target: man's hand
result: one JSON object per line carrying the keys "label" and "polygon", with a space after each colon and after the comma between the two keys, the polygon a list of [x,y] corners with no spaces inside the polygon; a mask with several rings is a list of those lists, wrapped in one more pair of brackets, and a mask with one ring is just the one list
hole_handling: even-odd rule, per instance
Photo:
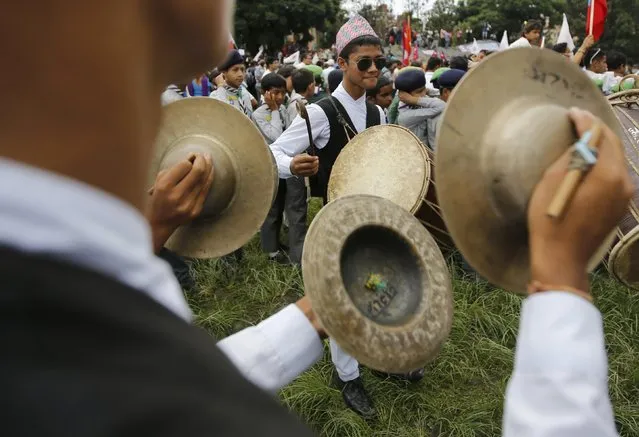
{"label": "man's hand", "polygon": [[215,84],[218,88],[224,86],[226,82],[225,81],[223,74],[219,74],[216,78],[215,76],[214,82]]}
{"label": "man's hand", "polygon": [[266,91],[264,95],[264,101],[265,103],[271,111],[277,111],[279,108],[275,100],[270,91]]}
{"label": "man's hand", "polygon": [[[549,205],[568,170],[572,149],[568,151],[555,163],[549,168],[535,190],[531,199],[528,212],[531,258],[531,279],[547,284],[567,286],[588,292],[587,265],[626,212],[629,201],[634,191],[620,139],[607,126],[603,126],[602,137],[598,146],[598,161],[584,177],[562,219],[553,219],[546,214]],[[591,128],[596,118],[588,112],[572,108],[569,115],[576,127],[577,132],[580,137]]]}
{"label": "man's hand", "polygon": [[580,48],[580,50],[584,50],[584,53],[589,49],[595,44],[595,40],[593,35],[590,35],[586,36]]}
{"label": "man's hand", "polygon": [[290,167],[291,173],[296,176],[307,177],[313,176],[318,173],[319,167],[319,158],[316,156],[311,156],[307,154],[302,154],[295,156],[291,162]]}
{"label": "man's hand", "polygon": [[414,96],[408,92],[400,91],[399,93],[399,97],[400,101],[404,103],[409,105],[414,106],[418,105],[419,99],[419,97]]}
{"label": "man's hand", "polygon": [[213,170],[211,157],[193,153],[189,158],[166,170],[161,171],[158,175],[151,193],[151,198],[147,208],[147,216],[152,228],[155,253],[158,253],[168,239],[179,226],[189,223],[200,215],[205,201],[213,181]]}

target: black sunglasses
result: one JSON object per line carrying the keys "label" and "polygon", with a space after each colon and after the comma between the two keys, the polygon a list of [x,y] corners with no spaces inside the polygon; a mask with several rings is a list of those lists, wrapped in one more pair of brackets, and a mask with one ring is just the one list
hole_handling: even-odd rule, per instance
{"label": "black sunglasses", "polygon": [[379,57],[374,59],[368,58],[363,58],[357,61],[357,66],[359,70],[363,72],[369,70],[374,62],[374,64],[378,70],[382,70],[387,64],[386,58],[382,57]]}

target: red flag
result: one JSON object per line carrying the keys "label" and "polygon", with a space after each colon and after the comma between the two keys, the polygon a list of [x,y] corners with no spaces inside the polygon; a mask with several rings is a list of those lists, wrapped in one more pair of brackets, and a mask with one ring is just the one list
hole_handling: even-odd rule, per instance
{"label": "red flag", "polygon": [[607,5],[607,0],[589,0],[588,3],[586,29],[586,33],[593,36],[596,42],[600,39],[604,31],[605,22],[608,10]]}
{"label": "red flag", "polygon": [[410,16],[405,22],[404,20],[403,31],[403,36],[402,40],[404,53],[403,54],[403,64],[406,66],[410,64],[410,60],[412,53],[411,47],[412,43],[412,34],[410,24]]}

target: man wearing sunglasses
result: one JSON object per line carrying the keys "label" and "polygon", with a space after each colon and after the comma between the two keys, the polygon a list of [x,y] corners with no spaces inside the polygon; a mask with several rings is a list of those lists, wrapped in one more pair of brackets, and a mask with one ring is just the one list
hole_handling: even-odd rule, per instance
{"label": "man wearing sunglasses", "polygon": [[[277,161],[280,177],[286,179],[293,176],[316,177],[316,193],[322,196],[326,202],[327,187],[333,165],[342,149],[352,138],[369,127],[386,123],[386,118],[382,108],[366,101],[366,91],[376,88],[380,72],[386,65],[386,60],[383,54],[380,40],[368,22],[360,16],[355,16],[342,27],[337,36],[336,46],[339,54],[338,64],[343,73],[343,80],[331,96],[307,107],[310,122],[313,144],[309,144],[309,139],[306,122],[298,116],[280,138],[272,144],[271,148]],[[337,375],[335,382],[341,389],[346,405],[364,417],[369,418],[375,416],[375,410],[360,378],[358,362],[346,353],[335,343],[331,341],[330,348]],[[309,149],[310,155],[305,153]]]}

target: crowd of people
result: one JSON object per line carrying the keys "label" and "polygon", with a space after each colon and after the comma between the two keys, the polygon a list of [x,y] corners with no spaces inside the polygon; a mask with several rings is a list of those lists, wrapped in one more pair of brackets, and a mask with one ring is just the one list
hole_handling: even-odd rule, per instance
{"label": "crowd of people", "polygon": [[[4,347],[0,397],[5,410],[4,428],[10,436],[197,435],[213,432],[223,435],[307,436],[311,434],[268,394],[284,387],[321,357],[325,335],[306,297],[262,322],[215,344],[207,335],[191,325],[191,313],[172,272],[156,255],[173,232],[198,216],[213,181],[211,157],[199,154],[159,175],[147,203],[146,172],[161,109],[157,101],[161,91],[163,105],[187,97],[209,97],[233,106],[255,124],[274,154],[280,178],[278,194],[260,233],[262,248],[271,261],[299,266],[306,232],[308,189],[305,178],[312,178],[314,194],[326,201],[328,180],[339,153],[354,136],[368,128],[390,122],[405,126],[434,151],[441,116],[455,87],[488,53],[444,61],[434,57],[421,64],[403,67],[384,56],[380,39],[362,16],[350,19],[337,34],[335,59],[312,65],[313,53],[305,54],[300,66],[282,65],[274,57],[250,66],[237,49],[227,53],[229,2],[86,2],[82,4],[51,0],[48,15],[33,14],[27,3],[11,3],[1,18],[5,31],[0,46],[12,61],[0,74],[5,84],[32,79],[30,88],[8,92],[0,122],[0,167],[7,183],[0,189],[3,292],[2,336]],[[530,207],[531,270],[535,280],[554,286],[537,287],[523,305],[514,373],[506,395],[503,433],[507,436],[614,436],[616,432],[606,381],[607,361],[600,313],[584,295],[588,295],[587,262],[623,214],[633,190],[616,135],[606,126],[599,145],[599,159],[574,200],[571,214],[561,222],[550,222],[543,213],[566,170],[566,159],[560,159],[537,186]],[[360,376],[358,361],[330,340],[330,351],[346,405],[366,418],[376,416],[373,403]],[[610,80],[626,74],[624,58],[605,54],[585,43],[577,53],[594,81],[602,77],[602,91],[615,89]],[[574,108],[569,114],[581,136],[596,122],[591,114]],[[201,72],[212,62],[219,67],[211,74],[198,74],[189,84],[165,86],[174,78]],[[28,50],[42,28],[51,29],[46,52]],[[68,77],[77,78],[76,87],[95,90],[93,96],[68,92]],[[282,246],[279,236],[285,215],[289,223],[289,248]],[[138,81],[133,94],[115,92],[133,78]],[[413,381],[424,378],[423,368],[398,377]],[[114,36],[115,29],[126,29],[127,45]],[[539,34],[526,27],[522,37],[529,41]]]}
{"label": "crowd of people", "polygon": [[[430,151],[435,151],[438,126],[452,92],[467,73],[494,53],[486,51],[444,59],[434,56],[407,66],[384,54],[381,43],[373,30],[362,17],[357,16],[347,23],[340,34],[361,35],[356,44],[338,39],[333,51],[338,59],[315,59],[315,53],[304,52],[298,65],[282,64],[276,57],[268,57],[260,62],[244,59],[238,50],[232,50],[224,63],[212,73],[208,81],[203,77],[195,79],[186,89],[200,90],[200,83],[208,83],[210,96],[234,106],[254,122],[271,148],[276,159],[281,179],[275,201],[260,231],[262,249],[273,262],[300,267],[307,227],[308,201],[311,195],[327,199],[327,186],[333,165],[340,151],[355,135],[374,125],[392,123],[405,127],[415,134]],[[568,60],[584,67],[584,71],[608,94],[617,90],[620,80],[628,72],[625,57],[619,53],[610,53],[614,62],[607,71],[605,53],[595,48],[593,37],[587,37],[580,48],[573,53],[563,43],[550,48],[565,55]],[[331,340],[330,349],[335,369],[335,384],[341,389],[346,405],[364,417],[374,417],[375,409],[359,373],[359,363]],[[509,47],[539,47],[543,26],[540,21],[532,20],[524,24],[521,37]],[[391,376],[417,382],[424,377],[424,369],[419,369],[404,375]],[[312,142],[310,144],[305,120],[299,116],[299,103],[305,106],[310,121]],[[282,244],[279,236],[283,226],[288,226],[288,245]],[[473,270],[462,260],[462,269]],[[311,177],[311,188],[304,182]],[[356,61],[348,62],[354,54]]]}

